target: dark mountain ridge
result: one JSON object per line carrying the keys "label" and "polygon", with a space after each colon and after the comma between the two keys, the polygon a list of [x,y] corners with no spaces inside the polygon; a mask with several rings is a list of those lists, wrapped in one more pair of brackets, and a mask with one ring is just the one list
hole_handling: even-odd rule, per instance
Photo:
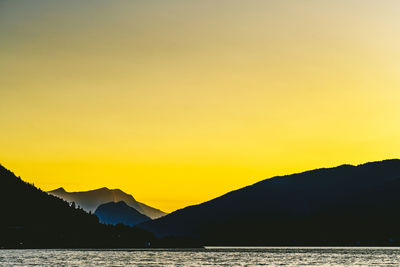
{"label": "dark mountain ridge", "polygon": [[184,208],[159,219],[138,225],[161,237],[176,236],[195,238],[204,245],[354,245],[358,244],[369,245],[400,245],[400,215],[398,211],[400,207],[400,160],[395,159],[363,164],[358,166],[344,165],[333,168],[324,168],[291,175],[274,177],[226,194],[202,204]]}
{"label": "dark mountain ridge", "polygon": [[154,236],[148,232],[140,229],[120,225],[114,226],[107,226],[99,223],[97,216],[88,214],[84,210],[75,208],[65,201],[44,192],[30,184],[23,181],[13,173],[0,165],[0,210],[1,214],[0,225],[0,248],[76,248],[89,247],[93,248],[108,247],[145,247],[147,243],[155,240]]}

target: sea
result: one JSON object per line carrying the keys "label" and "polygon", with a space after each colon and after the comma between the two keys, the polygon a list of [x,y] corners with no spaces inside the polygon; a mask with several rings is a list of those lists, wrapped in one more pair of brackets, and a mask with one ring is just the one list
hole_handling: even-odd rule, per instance
{"label": "sea", "polygon": [[199,249],[52,249],[0,250],[0,266],[400,266],[400,248],[394,247],[386,248],[376,247],[206,247]]}

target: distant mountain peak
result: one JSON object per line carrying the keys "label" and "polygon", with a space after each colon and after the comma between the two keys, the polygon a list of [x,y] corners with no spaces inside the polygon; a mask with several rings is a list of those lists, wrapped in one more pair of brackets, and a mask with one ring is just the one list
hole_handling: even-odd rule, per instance
{"label": "distant mountain peak", "polygon": [[128,194],[124,192],[120,189],[111,189],[111,191],[120,193],[124,194]]}
{"label": "distant mountain peak", "polygon": [[48,192],[57,193],[66,193],[66,190],[62,187],[55,189],[51,191]]}
{"label": "distant mountain peak", "polygon": [[65,200],[69,202],[73,202],[78,205],[86,211],[95,212],[95,211],[99,205],[110,202],[118,202],[123,201],[129,206],[135,209],[139,212],[153,219],[161,217],[167,214],[159,210],[146,205],[135,200],[135,198],[131,195],[126,193],[119,189],[110,189],[106,187],[102,187],[97,189],[85,191],[73,192],[69,192],[65,191],[61,186],[60,188],[47,192]]}
{"label": "distant mountain peak", "polygon": [[102,188],[99,188],[92,191],[113,191],[109,189],[110,188],[104,187],[100,187]]}

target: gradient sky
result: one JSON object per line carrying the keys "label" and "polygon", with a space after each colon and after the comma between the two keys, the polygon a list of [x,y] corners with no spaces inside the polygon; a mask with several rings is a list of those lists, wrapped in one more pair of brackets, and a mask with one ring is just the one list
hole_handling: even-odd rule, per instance
{"label": "gradient sky", "polygon": [[34,1],[0,0],[0,163],[45,191],[62,186],[68,191],[87,190],[105,186],[124,190],[140,201],[169,212],[187,205],[199,203],[227,192],[269,177],[322,167],[400,157],[400,1],[337,0],[333,1],[307,0],[245,1],[225,0],[95,1]]}

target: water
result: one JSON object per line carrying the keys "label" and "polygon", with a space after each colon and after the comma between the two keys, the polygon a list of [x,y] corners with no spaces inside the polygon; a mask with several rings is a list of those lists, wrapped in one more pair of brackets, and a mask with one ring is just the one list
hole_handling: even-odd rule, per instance
{"label": "water", "polygon": [[400,266],[400,248],[277,248],[209,248],[204,249],[150,249],[140,250],[136,249],[124,250],[61,249],[5,250],[0,250],[0,266],[7,266]]}

